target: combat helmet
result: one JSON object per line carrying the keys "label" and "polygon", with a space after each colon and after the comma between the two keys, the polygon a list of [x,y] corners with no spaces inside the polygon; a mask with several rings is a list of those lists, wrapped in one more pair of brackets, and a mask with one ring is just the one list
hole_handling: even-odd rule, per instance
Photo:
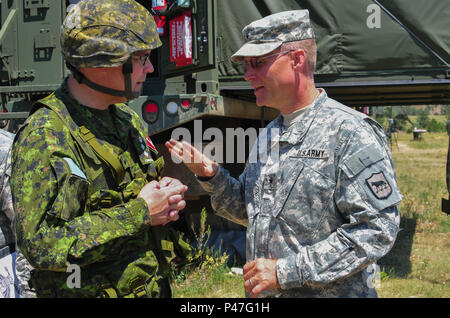
{"label": "combat helmet", "polygon": [[[133,70],[131,57],[133,53],[144,50],[151,50],[161,46],[161,44],[154,19],[144,6],[132,0],[83,0],[72,6],[61,27],[61,34],[60,38],[62,51],[66,61],[67,66],[79,83],[85,84],[93,89],[110,95],[124,97],[131,99],[138,97],[139,92],[132,92],[131,85],[131,74]],[[115,67],[123,65],[123,70],[125,85],[125,91],[117,90],[99,85],[86,78],[79,68],[96,68]]]}

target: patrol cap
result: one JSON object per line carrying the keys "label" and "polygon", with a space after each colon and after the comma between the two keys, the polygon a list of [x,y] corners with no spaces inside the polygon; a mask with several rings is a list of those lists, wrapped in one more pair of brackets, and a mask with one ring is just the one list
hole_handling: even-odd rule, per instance
{"label": "patrol cap", "polygon": [[244,27],[243,31],[244,45],[230,58],[234,62],[241,62],[245,56],[261,56],[271,52],[279,47],[286,42],[297,41],[314,38],[314,33],[310,23],[309,14],[309,10],[295,10],[276,13],[255,21]]}
{"label": "patrol cap", "polygon": [[68,63],[76,68],[85,67],[113,67],[123,65],[133,53],[142,50],[154,49],[162,45],[159,37],[154,19],[147,9],[137,2],[132,0],[82,0],[73,6],[67,15],[61,27],[61,33],[60,37],[62,52]]}

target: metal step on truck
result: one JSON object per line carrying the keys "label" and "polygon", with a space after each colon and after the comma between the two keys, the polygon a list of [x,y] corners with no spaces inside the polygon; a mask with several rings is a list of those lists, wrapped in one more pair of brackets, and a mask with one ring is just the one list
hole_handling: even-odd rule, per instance
{"label": "metal step on truck", "polygon": [[[316,37],[318,53],[315,81],[317,86],[325,89],[329,96],[351,107],[370,113],[371,106],[432,104],[450,104],[450,30],[450,0],[193,0],[137,0],[153,13],[164,46],[152,52],[151,60],[156,69],[145,81],[142,96],[128,103],[148,126],[149,135],[156,147],[165,158],[167,175],[179,178],[190,187],[186,195],[188,204],[183,217],[185,224],[195,223],[202,208],[211,209],[208,197],[194,177],[183,165],[173,162],[163,144],[171,137],[182,137],[210,151],[236,178],[242,171],[253,141],[260,130],[279,114],[270,108],[256,106],[252,88],[244,79],[244,68],[230,60],[230,56],[242,45],[242,27],[257,19],[284,10],[308,9]],[[59,30],[67,11],[78,0],[1,0],[0,58],[0,126],[14,133],[27,116],[33,102],[47,95],[57,88],[68,73],[60,51]],[[213,230],[243,232],[246,228],[211,215],[207,219]]]}

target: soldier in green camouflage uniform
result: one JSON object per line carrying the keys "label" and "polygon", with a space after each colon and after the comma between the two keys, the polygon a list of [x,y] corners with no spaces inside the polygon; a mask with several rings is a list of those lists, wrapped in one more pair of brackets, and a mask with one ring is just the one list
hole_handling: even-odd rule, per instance
{"label": "soldier in green camouflage uniform", "polygon": [[182,195],[188,188],[177,180],[161,176],[165,161],[146,143],[147,131],[137,114],[122,103],[139,95],[146,74],[154,70],[148,58],[151,51],[161,45],[153,18],[143,6],[131,0],[89,0],[80,2],[71,8],[61,29],[61,47],[71,74],[57,91],[35,104],[29,117],[19,131],[13,144],[11,185],[15,210],[18,215],[17,236],[19,246],[34,268],[30,283],[39,297],[171,297],[169,279],[173,266],[183,264],[191,249],[168,223],[178,219],[178,211],[186,206]]}
{"label": "soldier in green camouflage uniform", "polygon": [[315,42],[307,9],[274,14],[253,22],[243,29],[245,43],[232,57],[233,61],[247,63],[245,79],[251,82],[256,98],[257,105],[273,107],[281,112],[260,134],[250,154],[246,168],[237,181],[228,172],[186,143],[170,140],[166,145],[175,157],[183,160],[200,179],[200,183],[211,196],[212,206],[217,214],[247,227],[246,253],[247,263],[243,268],[246,292],[252,297],[373,297],[377,295],[372,281],[376,272],[374,263],[393,247],[399,228],[399,216],[397,206],[401,200],[392,159],[385,135],[380,125],[370,118],[329,98],[324,90],[315,88],[313,76],[315,64]]}

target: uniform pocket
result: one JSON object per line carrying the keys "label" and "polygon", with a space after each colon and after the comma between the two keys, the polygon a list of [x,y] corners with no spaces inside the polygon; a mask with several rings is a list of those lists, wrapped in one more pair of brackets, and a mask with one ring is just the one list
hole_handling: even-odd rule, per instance
{"label": "uniform pocket", "polygon": [[159,287],[157,281],[162,278],[159,273],[159,262],[154,252],[150,250],[132,253],[130,252],[115,263],[108,266],[97,269],[100,274],[99,277],[103,278],[104,273],[107,272],[108,283],[100,288],[106,295],[101,296],[112,298],[118,297],[133,298],[147,297],[152,298],[157,296],[159,292]]}
{"label": "uniform pocket", "polygon": [[54,202],[51,208],[48,212],[51,215],[62,220],[66,221],[70,220],[84,212],[89,187],[89,183],[84,174],[71,160],[70,164],[65,159],[59,158],[51,159],[51,166],[56,176],[58,187],[58,193]]}
{"label": "uniform pocket", "polygon": [[166,266],[162,266],[166,270],[172,270],[172,266],[179,267],[177,266],[182,266],[186,263],[191,251],[190,245],[182,239],[182,234],[175,230],[169,226],[155,226],[157,227],[152,227],[151,232],[156,243],[159,256],[160,260],[163,261]]}
{"label": "uniform pocket", "polygon": [[[335,186],[335,182],[305,164],[300,174],[297,178],[295,183],[291,185],[291,189],[283,208],[278,217],[287,227],[291,231],[296,235],[300,242],[311,242],[316,238],[321,224],[325,215],[328,215],[333,209],[333,197]],[[335,223],[333,217],[326,222]]]}
{"label": "uniform pocket", "polygon": [[287,200],[290,196],[294,186],[299,178],[303,174],[304,164],[300,159],[295,157],[290,157],[290,166],[286,169],[280,172],[280,176],[278,182],[280,184],[279,189],[277,189],[274,195],[275,200],[273,209],[272,213],[275,218],[282,210],[285,205]]}

